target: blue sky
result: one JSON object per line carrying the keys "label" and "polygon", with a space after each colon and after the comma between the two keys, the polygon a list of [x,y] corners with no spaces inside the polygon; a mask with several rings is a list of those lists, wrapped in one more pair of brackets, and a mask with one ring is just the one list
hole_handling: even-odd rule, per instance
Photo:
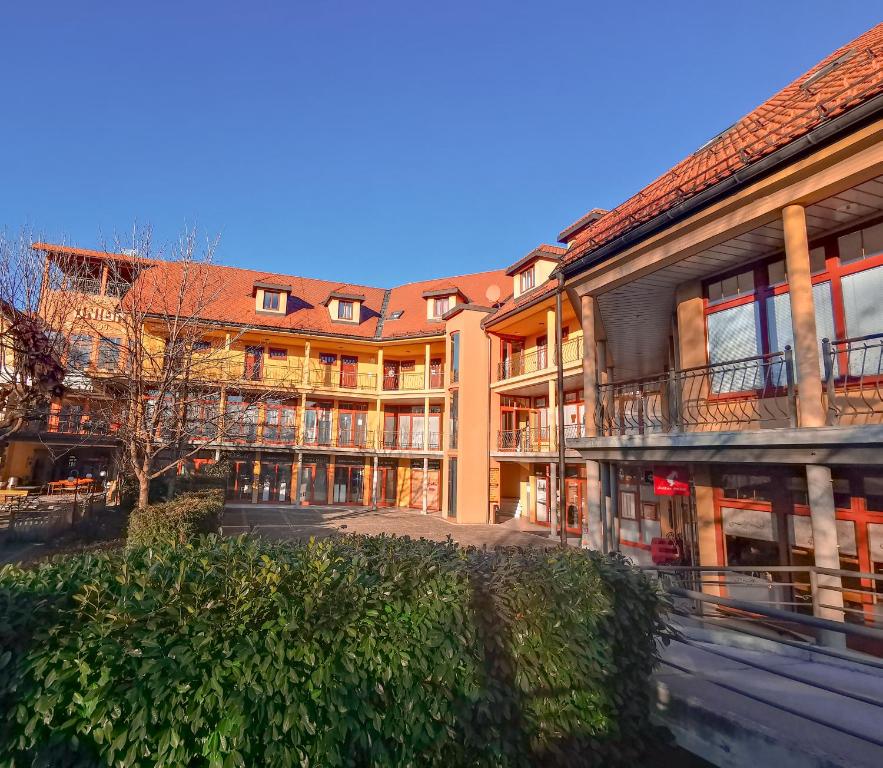
{"label": "blue sky", "polygon": [[238,2],[76,3],[8,3],[0,14],[0,227],[34,226],[49,237],[90,248],[148,222],[159,240],[169,240],[188,223],[220,237],[219,260],[229,264],[381,286],[508,265],[593,207],[613,207],[833,50],[881,20],[873,2],[791,2],[690,3],[510,2]]}

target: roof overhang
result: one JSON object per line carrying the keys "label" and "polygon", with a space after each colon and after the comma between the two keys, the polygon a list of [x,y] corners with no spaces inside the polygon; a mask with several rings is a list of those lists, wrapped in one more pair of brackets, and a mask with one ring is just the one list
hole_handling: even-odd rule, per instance
{"label": "roof overhang", "polygon": [[521,259],[508,267],[505,274],[510,277],[521,271],[532,263],[539,260],[546,260],[556,262],[560,262],[562,255],[553,253],[540,248],[536,248]]}
{"label": "roof overhang", "polygon": [[364,302],[366,299],[365,295],[351,293],[338,291],[332,291],[325,300],[323,304],[327,306],[333,299],[357,302]]}

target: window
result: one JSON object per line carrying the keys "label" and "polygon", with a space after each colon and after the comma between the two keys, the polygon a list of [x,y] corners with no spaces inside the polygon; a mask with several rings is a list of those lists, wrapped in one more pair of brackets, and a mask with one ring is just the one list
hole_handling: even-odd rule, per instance
{"label": "window", "polygon": [[277,291],[271,291],[265,290],[263,296],[263,302],[262,309],[270,311],[279,311],[280,305],[280,293]]}
{"label": "window", "polygon": [[415,360],[404,360],[400,362],[400,370],[403,372],[413,372],[415,369]]}
{"label": "window", "polygon": [[319,360],[322,365],[335,365],[337,358],[336,354],[326,353],[321,353],[319,356]]}
{"label": "window", "polygon": [[87,335],[74,335],[70,337],[70,347],[68,360],[70,367],[83,369],[88,368],[91,363],[92,351],[92,337]]}
{"label": "window", "polygon": [[192,347],[195,352],[207,351],[211,349],[211,342],[203,340],[194,342]]}
{"label": "window", "polygon": [[347,320],[353,320],[353,301],[338,301],[338,319]]}
{"label": "window", "polygon": [[437,318],[442,316],[448,312],[450,308],[450,297],[441,297],[433,299],[433,316]]}
{"label": "window", "polygon": [[520,292],[526,292],[535,286],[535,267],[531,266],[523,271],[519,274],[520,282]]}
{"label": "window", "polygon": [[268,354],[270,359],[274,359],[283,360],[287,359],[287,350],[280,348],[269,348]]}
{"label": "window", "polygon": [[102,338],[99,340],[98,353],[98,368],[102,370],[116,370],[119,368],[121,340],[120,338]]}
{"label": "window", "polygon": [[401,318],[403,314],[403,310],[396,310],[389,315],[387,319],[392,320],[396,320]]}
{"label": "window", "polygon": [[455,332],[451,334],[451,379],[452,383],[457,383],[459,379],[459,347],[460,345],[459,332]]}

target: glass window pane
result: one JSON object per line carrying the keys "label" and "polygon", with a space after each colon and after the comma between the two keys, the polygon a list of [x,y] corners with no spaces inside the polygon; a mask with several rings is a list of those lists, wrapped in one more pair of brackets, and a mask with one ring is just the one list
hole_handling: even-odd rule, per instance
{"label": "glass window pane", "polygon": [[818,247],[810,250],[810,267],[813,274],[819,273],[825,271],[826,267],[826,253],[824,247]]}
{"label": "glass window pane", "polygon": [[768,279],[770,285],[776,285],[786,282],[785,260],[782,260],[771,263],[768,267]]}
{"label": "glass window pane", "polygon": [[859,231],[838,237],[838,250],[841,263],[848,263],[856,260],[862,258],[862,239],[861,232]]}
{"label": "glass window pane", "polygon": [[848,337],[853,337],[866,335],[883,331],[883,273],[883,265],[867,270],[842,277],[842,285]]}
{"label": "glass window pane", "polygon": [[883,253],[883,223],[880,223],[862,230],[863,250],[864,257],[867,257]]}
{"label": "glass window pane", "polygon": [[708,298],[710,302],[716,302],[722,300],[722,284],[719,280],[708,284]]}
{"label": "glass window pane", "polygon": [[[708,342],[708,359],[711,364],[727,362],[761,354],[761,349],[758,330],[757,303],[752,302],[747,304],[710,314],[707,318]],[[739,377],[734,377],[733,372],[725,370],[712,374],[712,392],[717,393],[740,391],[746,388],[743,381],[744,371],[740,371]]]}

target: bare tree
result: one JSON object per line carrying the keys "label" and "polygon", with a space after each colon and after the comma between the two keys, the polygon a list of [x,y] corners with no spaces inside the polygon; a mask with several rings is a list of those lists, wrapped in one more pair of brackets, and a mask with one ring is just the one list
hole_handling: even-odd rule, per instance
{"label": "bare tree", "polygon": [[65,355],[65,338],[53,332],[63,320],[65,309],[62,303],[42,301],[44,285],[61,287],[63,279],[62,271],[56,268],[49,269],[43,259],[31,249],[32,234],[24,228],[16,236],[0,231],[0,441],[5,441],[10,436],[43,417],[52,399],[64,395],[64,372],[62,361]]}
{"label": "bare tree", "polygon": [[[68,339],[87,338],[93,341],[96,355],[68,355],[68,378],[76,371],[88,384],[91,420],[109,431],[120,441],[122,468],[137,480],[139,507],[147,504],[150,481],[164,475],[173,476],[186,459],[207,448],[215,448],[238,438],[247,443],[256,441],[259,404],[274,395],[272,388],[253,382],[236,347],[249,328],[225,326],[223,272],[213,263],[216,241],[202,240],[194,229],[186,232],[166,251],[154,252],[149,229],[136,232],[131,245],[92,259],[100,263],[102,291],[84,306],[82,295],[70,294],[69,304],[78,308],[64,326]],[[76,288],[76,282],[68,280],[67,291]]]}

